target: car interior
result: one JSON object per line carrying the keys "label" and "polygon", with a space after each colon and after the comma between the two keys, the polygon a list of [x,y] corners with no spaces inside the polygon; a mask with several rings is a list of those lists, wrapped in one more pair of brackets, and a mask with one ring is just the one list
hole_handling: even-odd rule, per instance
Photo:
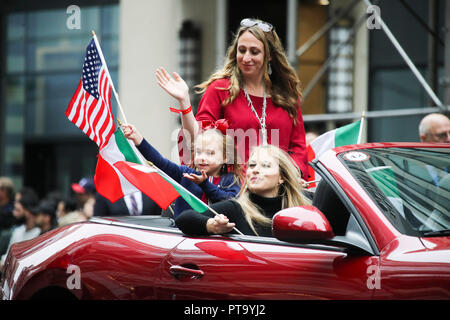
{"label": "car interior", "polygon": [[[306,196],[312,201],[312,205],[318,208],[323,213],[330,223],[334,233],[337,236],[343,236],[346,232],[350,214],[345,206],[336,193],[326,181],[322,180],[318,185],[314,192],[306,190],[305,191]],[[162,211],[161,216],[127,216],[110,218],[106,217],[103,219],[112,220],[116,223],[123,223],[156,228],[162,228],[177,229],[173,219],[173,203],[172,207]]]}
{"label": "car interior", "polygon": [[326,181],[322,180],[318,185],[314,194],[312,205],[319,209],[323,213],[330,223],[333,231],[335,235],[345,235],[350,215],[349,211],[347,209],[336,193]]}

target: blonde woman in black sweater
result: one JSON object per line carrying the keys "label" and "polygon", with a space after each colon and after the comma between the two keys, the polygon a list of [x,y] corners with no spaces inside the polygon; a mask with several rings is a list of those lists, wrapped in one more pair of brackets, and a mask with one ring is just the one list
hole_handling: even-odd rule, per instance
{"label": "blonde woman in black sweater", "polygon": [[299,182],[300,172],[287,153],[273,145],[257,146],[251,154],[248,161],[245,181],[237,199],[228,200],[210,205],[220,215],[216,215],[210,211],[199,213],[192,210],[183,211],[176,219],[176,224],[184,233],[196,235],[221,234],[232,232],[234,226],[244,234],[268,237],[272,236],[271,228],[272,218],[277,212],[285,208],[311,204],[302,192],[302,188]]}

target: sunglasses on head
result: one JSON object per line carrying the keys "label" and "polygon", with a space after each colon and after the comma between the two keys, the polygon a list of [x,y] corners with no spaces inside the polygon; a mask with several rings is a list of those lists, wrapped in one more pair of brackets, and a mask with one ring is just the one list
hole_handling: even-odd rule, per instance
{"label": "sunglasses on head", "polygon": [[269,23],[261,21],[256,20],[254,19],[246,18],[241,21],[240,25],[247,28],[252,27],[256,25],[263,31],[266,32],[270,32],[273,28],[273,26]]}

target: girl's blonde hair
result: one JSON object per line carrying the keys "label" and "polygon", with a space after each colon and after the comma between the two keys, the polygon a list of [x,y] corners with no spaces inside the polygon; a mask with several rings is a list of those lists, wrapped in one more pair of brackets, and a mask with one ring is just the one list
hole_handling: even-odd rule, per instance
{"label": "girl's blonde hair", "polygon": [[192,167],[194,167],[195,143],[199,139],[205,137],[211,136],[215,136],[221,140],[221,144],[222,150],[224,157],[224,163],[219,174],[232,173],[235,175],[235,182],[240,184],[243,179],[243,172],[241,162],[237,152],[233,137],[227,134],[223,134],[220,130],[213,128],[202,131],[198,134],[195,140],[194,144],[194,148],[192,148],[192,161],[190,165]]}
{"label": "girl's blonde hair", "polygon": [[[263,43],[265,55],[263,64],[264,72],[263,78],[267,92],[270,93],[273,103],[280,106],[288,112],[295,125],[297,114],[299,111],[299,101],[302,97],[300,80],[294,70],[290,65],[280,40],[274,29],[268,32],[264,32],[257,25],[250,27],[240,27],[227,51],[225,64],[223,68],[213,73],[209,79],[195,87],[197,93],[203,93],[212,82],[219,79],[228,78],[231,85],[227,88],[218,88],[229,91],[229,96],[222,102],[222,106],[226,106],[234,101],[238,95],[240,90],[244,85],[244,80],[237,63],[237,51],[238,41],[241,35],[246,31],[248,31]],[[270,76],[267,71],[269,62],[271,63],[272,74]]]}
{"label": "girl's blonde hair", "polygon": [[[310,200],[303,194],[300,182],[300,171],[287,153],[278,147],[271,145],[259,145],[253,150],[251,156],[262,149],[264,149],[278,161],[280,173],[280,178],[285,181],[280,186],[279,192],[282,197],[282,209],[310,204]],[[256,223],[265,226],[271,225],[272,220],[263,215],[255,204],[249,199],[249,191],[246,178],[245,180],[238,197],[236,201],[240,204],[243,210],[245,218],[256,235],[258,235],[253,224]]]}

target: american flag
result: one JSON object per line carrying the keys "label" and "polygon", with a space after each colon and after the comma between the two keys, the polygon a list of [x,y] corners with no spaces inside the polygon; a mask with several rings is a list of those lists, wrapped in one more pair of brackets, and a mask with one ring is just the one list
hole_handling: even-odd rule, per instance
{"label": "american flag", "polygon": [[69,120],[82,130],[92,140],[97,143],[100,149],[106,144],[113,133],[115,129],[114,120],[110,105],[110,100],[111,90],[109,74],[106,67],[101,60],[99,51],[93,38],[86,50],[86,57],[83,65],[82,76],[76,91],[72,98],[68,107],[65,113]]}

